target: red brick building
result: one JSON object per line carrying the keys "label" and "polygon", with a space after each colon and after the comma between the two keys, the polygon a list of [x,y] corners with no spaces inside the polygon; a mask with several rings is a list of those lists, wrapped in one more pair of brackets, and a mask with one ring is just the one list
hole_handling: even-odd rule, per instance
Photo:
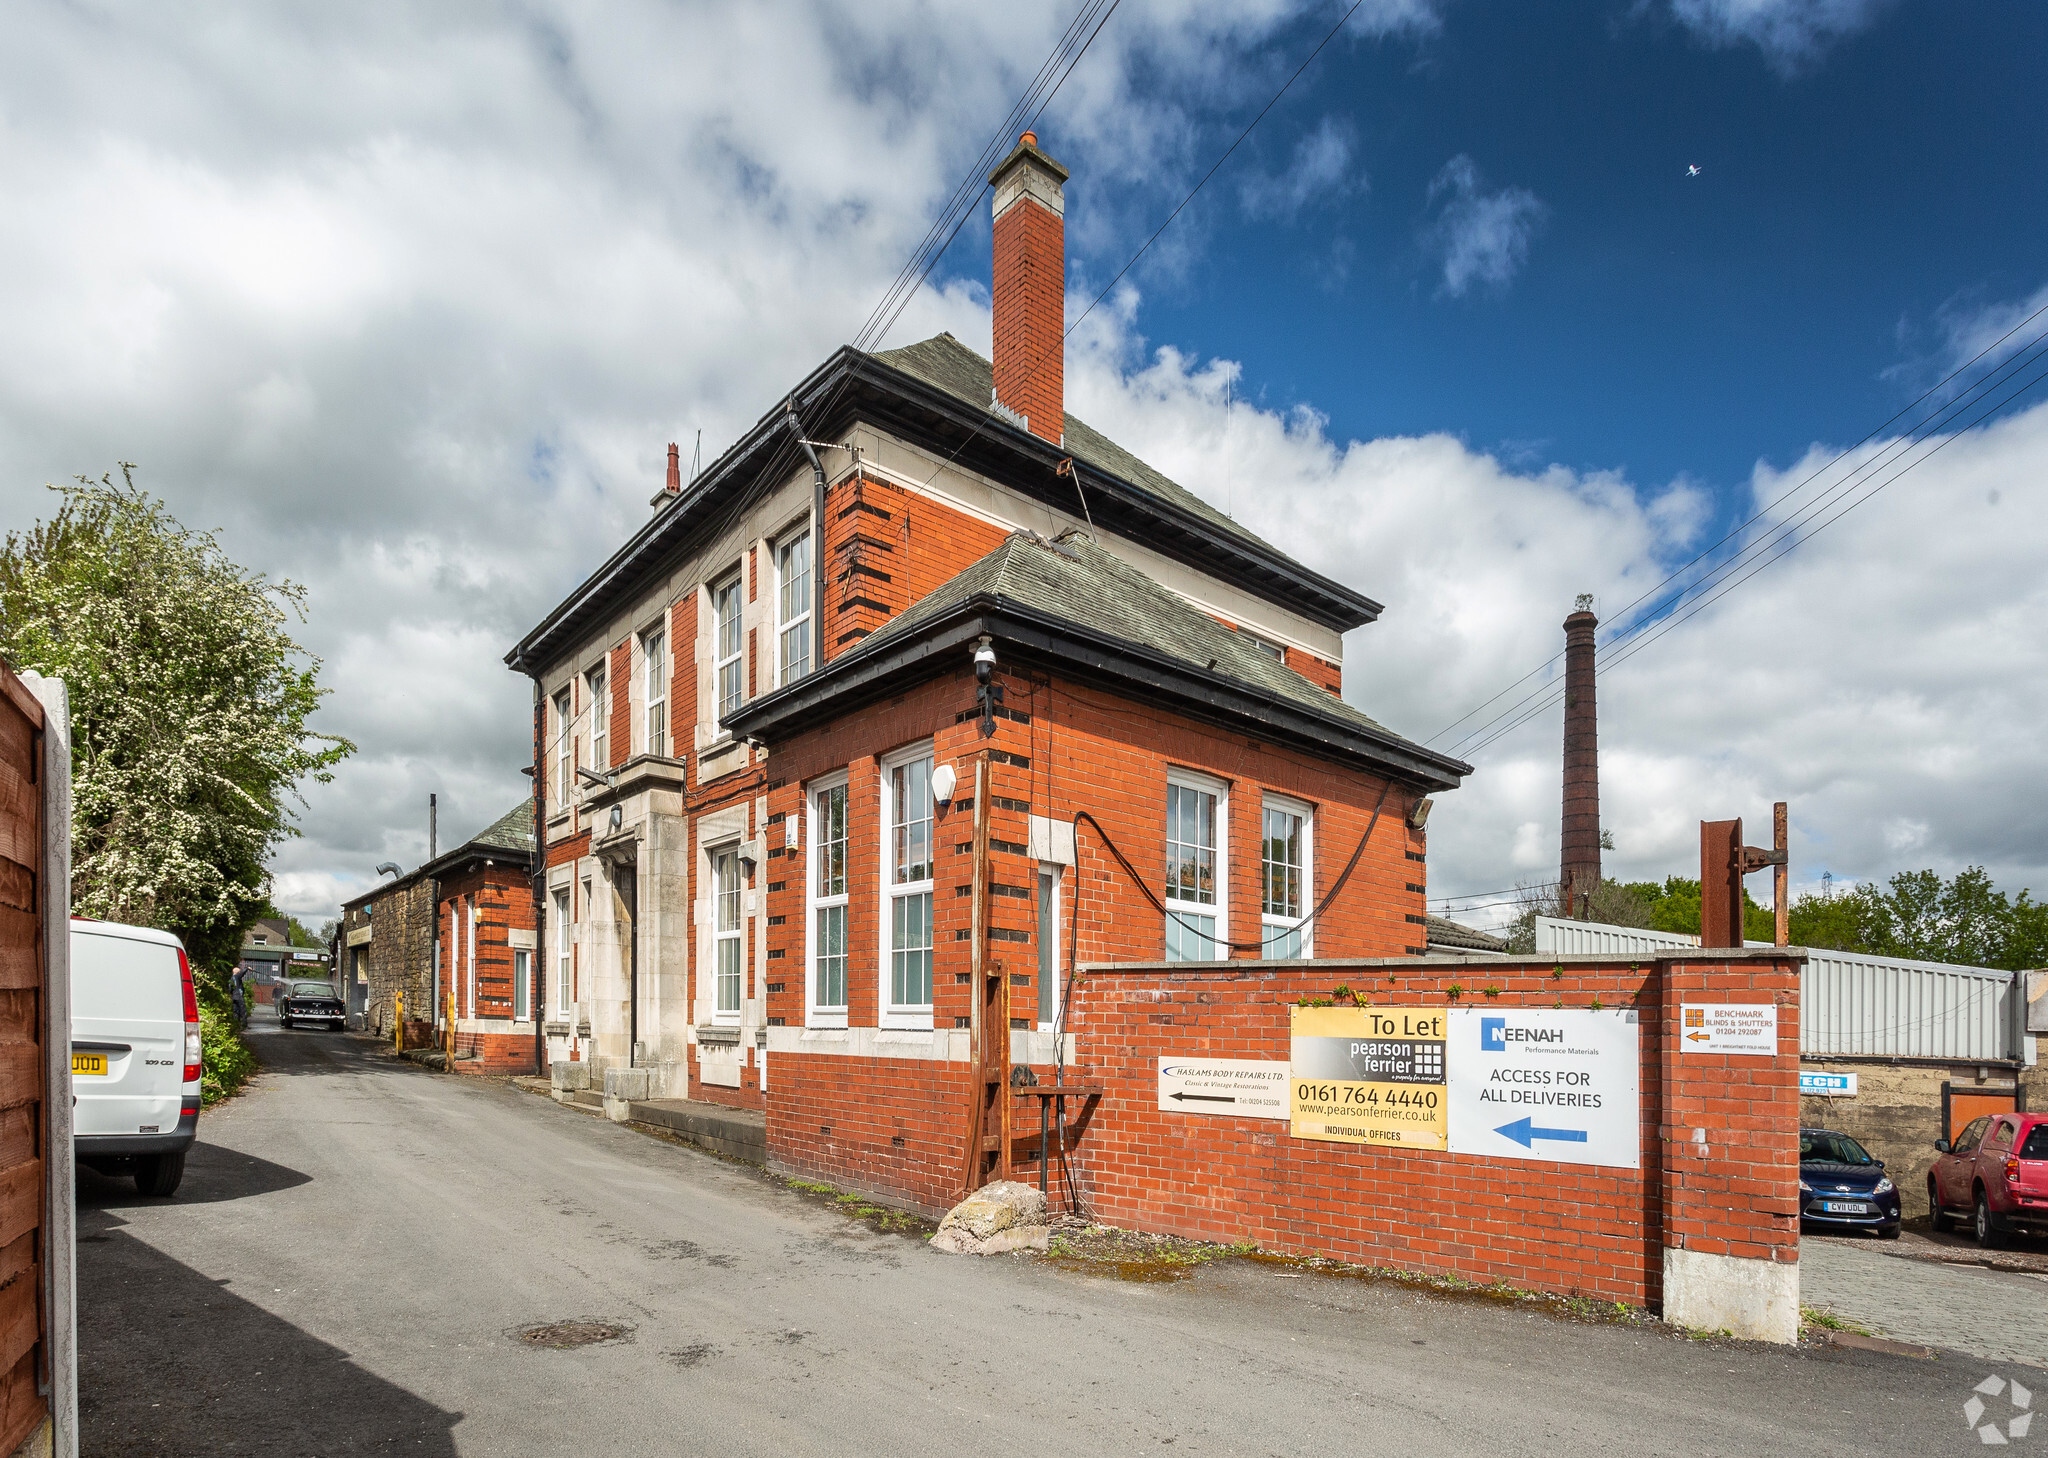
{"label": "red brick building", "polygon": [[[584,1061],[615,1097],[683,1096],[765,1111],[770,1162],[935,1212],[997,1174],[1049,1175],[1030,1087],[1075,1081],[1060,1187],[1129,1223],[1438,1268],[1673,1307],[1753,1335],[1797,1328],[1796,1231],[1782,1118],[1796,1119],[1796,956],[1537,968],[1467,942],[1447,960],[1427,912],[1426,797],[1456,787],[1469,767],[1404,738],[1343,698],[1343,635],[1374,620],[1378,603],[1297,563],[1063,410],[1063,171],[1027,135],[994,173],[994,361],[944,335],[880,354],[840,349],[695,480],[682,482],[675,449],[651,519],[507,656],[534,680],[537,805],[544,864],[538,1002],[550,1058]],[[1317,1145],[1253,1125],[1188,1125],[1149,1084],[1171,1057],[1245,1058],[1288,1069],[1288,1007],[1379,983],[1449,1009],[1482,980],[1500,1009],[1622,1004],[1639,1053],[1641,1143],[1622,1174],[1498,1169],[1499,1155]],[[1794,1053],[1682,1057],[1675,1000],[1786,1003]],[[1495,1195],[1506,1178],[1531,1191],[1527,1215]],[[1484,1241],[1510,1241],[1506,1256],[1459,1255]]]}
{"label": "red brick building", "polygon": [[531,802],[523,802],[466,843],[422,867],[418,874],[434,884],[435,910],[431,964],[435,1027],[444,1037],[452,1014],[456,1071],[502,1075],[534,1073],[540,1067],[536,1001],[537,920],[533,896],[533,809]]}
{"label": "red brick building", "polygon": [[674,463],[649,523],[507,656],[534,679],[545,854],[542,1016],[551,1056],[640,1071],[633,1087],[759,1108],[806,1080],[900,1075],[965,1108],[979,997],[999,965],[1017,1061],[1051,1064],[1064,969],[1078,959],[1419,955],[1427,943],[1421,797],[1456,785],[1467,767],[1404,739],[1341,699],[1343,633],[1374,620],[1377,603],[1302,566],[1062,410],[1063,170],[1027,137],[995,173],[995,355],[991,363],[947,335],[876,355],[842,349],[687,487]]}

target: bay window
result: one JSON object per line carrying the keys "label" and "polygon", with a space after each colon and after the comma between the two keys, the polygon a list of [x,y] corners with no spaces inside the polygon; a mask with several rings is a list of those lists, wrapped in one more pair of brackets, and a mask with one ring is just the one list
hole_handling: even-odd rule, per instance
{"label": "bay window", "polygon": [[811,669],[811,537],[808,531],[777,544],[776,551],[778,590],[778,628],[777,683],[788,683],[804,677]]}
{"label": "bay window", "polygon": [[725,718],[738,710],[743,703],[744,677],[742,658],[741,595],[741,578],[736,576],[713,589],[713,601],[716,702],[715,717],[721,727]]}
{"label": "bay window", "polygon": [[565,689],[554,698],[556,729],[555,759],[556,763],[556,807],[566,807],[570,802],[575,783],[574,777],[572,729],[573,725],[572,691]]}
{"label": "bay window", "polygon": [[643,701],[646,706],[645,753],[664,757],[667,753],[667,674],[665,633],[657,628],[643,636]]}
{"label": "bay window", "polygon": [[606,670],[601,667],[592,670],[585,676],[591,715],[591,767],[600,772],[610,768],[608,738],[609,708],[606,692]]}
{"label": "bay window", "polygon": [[741,1008],[743,951],[742,898],[742,874],[737,847],[727,847],[712,853],[714,952],[714,1016],[717,1021],[738,1022]]}
{"label": "bay window", "polygon": [[809,798],[810,815],[808,888],[810,953],[808,1022],[815,1026],[845,1027],[847,1014],[847,904],[849,836],[846,781],[843,775],[832,782],[812,787]]}
{"label": "bay window", "polygon": [[1224,830],[1226,801],[1222,783],[1176,770],[1168,779],[1166,808],[1165,959],[1169,961],[1210,961],[1225,956],[1218,940],[1219,923],[1227,931],[1226,904],[1227,873]]}
{"label": "bay window", "polygon": [[571,980],[572,952],[569,895],[568,890],[557,890],[553,895],[555,915],[555,942],[557,949],[556,1009],[565,1018],[571,1009]]}
{"label": "bay window", "polygon": [[929,745],[891,757],[882,764],[885,806],[883,928],[885,977],[885,1025],[928,1028],[931,1024],[933,967],[933,894],[935,850],[931,786],[932,754]]}
{"label": "bay window", "polygon": [[1261,839],[1261,957],[1275,959],[1310,957],[1311,930],[1305,921],[1312,892],[1312,814],[1308,806],[1270,796],[1263,804]]}

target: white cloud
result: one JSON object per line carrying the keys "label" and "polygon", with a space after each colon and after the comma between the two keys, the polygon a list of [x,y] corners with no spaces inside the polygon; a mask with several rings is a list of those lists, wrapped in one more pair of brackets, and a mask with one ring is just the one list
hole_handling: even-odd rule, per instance
{"label": "white cloud", "polygon": [[[1606,868],[1627,878],[1696,873],[1698,821],[1737,815],[1766,828],[1772,800],[1790,801],[1796,882],[1882,878],[1903,867],[1985,865],[2002,886],[2048,888],[2048,747],[2036,730],[2048,717],[2048,588],[2037,568],[2048,552],[2048,500],[1999,487],[2048,472],[2048,403],[1962,437],[1759,575],[1599,680],[1604,823],[1617,839]],[[1697,549],[1705,498],[1690,481],[1657,486],[1602,473],[1512,469],[1448,436],[1335,442],[1311,411],[1221,410],[1222,379],[1237,366],[1159,350],[1128,374],[1105,338],[1069,367],[1075,411],[1312,565],[1386,602],[1384,618],[1347,641],[1346,696],[1396,730],[1423,740],[1561,650],[1561,621],[1581,591],[1614,613]],[[1444,797],[1430,825],[1432,892],[1492,892],[1555,871],[1559,814],[1561,710],[1553,708],[1482,753],[1466,786]],[[1836,450],[1820,446],[1781,469],[1759,464],[1750,487],[1755,510],[1822,468]],[[1880,440],[1843,462],[1843,473],[1888,449]]]}
{"label": "white cloud", "polygon": [[[525,794],[531,687],[502,668],[502,652],[643,520],[671,438],[717,450],[858,326],[991,125],[989,98],[1014,95],[1064,21],[1025,7],[875,5],[833,11],[788,2],[754,7],[376,11],[270,7],[203,20],[141,7],[110,24],[58,3],[15,6],[0,59],[0,318],[0,527],[49,510],[39,483],[129,458],[189,524],[218,527],[240,560],[310,584],[313,646],[335,690],[320,723],[364,748],[310,804],[277,867],[280,900],[311,917],[425,851],[427,793],[440,792],[443,845],[484,826]],[[2048,888],[2043,603],[2048,507],[2022,486],[2048,469],[2048,413],[2038,410],[1967,438],[1601,683],[1606,812],[1626,875],[1687,869],[1700,820],[1792,800],[1797,877],[1882,875],[1900,865],[1986,863],[2002,882]],[[1625,604],[1700,536],[1708,504],[1699,486],[1498,460],[1447,436],[1339,442],[1315,413],[1235,406],[1226,432],[1220,394],[1236,364],[1143,350],[1139,293],[1126,286],[1079,333],[1069,375],[1074,410],[1316,566],[1389,604],[1349,645],[1349,693],[1395,729],[1424,738],[1553,653],[1574,594]],[[1069,218],[1074,257],[1121,258],[1213,155],[1219,115],[1276,85],[1262,46],[1294,16],[1284,3],[1125,3],[1041,130],[1075,175]],[[1504,739],[1432,819],[1432,885],[1443,892],[1505,888],[1550,864],[1559,809],[1555,715]],[[924,294],[892,337],[989,334],[978,290]],[[1454,271],[1462,289],[1505,281],[1527,247],[1481,231]],[[1367,12],[1379,32],[1427,30],[1433,11],[1394,2]],[[1755,479],[1761,502],[1826,456]],[[1492,197],[1473,173],[1438,204]],[[1899,825],[1925,828],[1908,852],[1887,839]]]}
{"label": "white cloud", "polygon": [[[24,525],[51,504],[40,483],[131,460],[190,525],[217,528],[238,560],[308,584],[313,618],[304,635],[335,691],[317,722],[362,746],[329,787],[309,787],[303,836],[278,857],[278,890],[291,909],[315,916],[385,858],[412,864],[425,850],[425,795],[441,793],[444,843],[488,824],[524,793],[530,687],[503,669],[502,652],[642,521],[670,439],[719,449],[855,330],[1068,19],[1049,8],[896,0],[848,6],[785,0],[753,5],[466,6],[346,11],[308,1],[190,14],[33,1],[12,7],[0,60],[0,308],[11,346],[0,358],[0,527]],[[1294,0],[1127,0],[1064,87],[1040,132],[1075,173],[1074,248],[1118,255],[1122,234],[1157,223],[1238,108],[1269,95],[1298,11]],[[894,343],[949,327],[986,340],[987,321],[960,287],[923,294],[896,329]],[[1355,36],[1424,35],[1436,22],[1427,0],[1374,0],[1351,21]]]}
{"label": "white cloud", "polygon": [[1315,129],[1305,134],[1296,145],[1289,167],[1278,175],[1255,174],[1239,186],[1242,209],[1252,217],[1291,222],[1307,208],[1333,202],[1365,190],[1369,183],[1363,170],[1352,168],[1355,134],[1349,123],[1326,115]]}
{"label": "white cloud", "polygon": [[1788,77],[1816,64],[1833,44],[1870,26],[1893,0],[1670,0],[1671,13],[1683,26],[1712,46],[1729,47],[1748,43],[1757,46],[1774,70]]}
{"label": "white cloud", "polygon": [[1548,209],[1530,190],[1511,186],[1489,191],[1478,167],[1467,154],[1452,158],[1429,186],[1427,198],[1435,213],[1424,237],[1442,264],[1442,294],[1459,298],[1475,287],[1497,292],[1505,289],[1525,260],[1531,238],[1547,217]]}

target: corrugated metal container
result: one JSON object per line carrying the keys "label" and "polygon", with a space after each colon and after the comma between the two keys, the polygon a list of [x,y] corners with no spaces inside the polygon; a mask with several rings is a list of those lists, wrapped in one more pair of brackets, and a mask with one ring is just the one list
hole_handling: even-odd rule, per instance
{"label": "corrugated metal container", "polygon": [[[1993,1061],[2019,1058],[2015,976],[2008,971],[1811,949],[1801,979],[1802,1054],[1813,1056],[1862,1056]],[[1700,945],[1696,936],[1538,917],[1535,930],[1537,955],[1624,955]]]}

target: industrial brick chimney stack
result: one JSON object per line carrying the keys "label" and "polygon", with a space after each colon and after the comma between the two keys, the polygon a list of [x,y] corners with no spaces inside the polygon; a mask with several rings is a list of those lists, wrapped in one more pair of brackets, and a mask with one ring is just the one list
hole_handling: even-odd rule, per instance
{"label": "industrial brick chimney stack", "polygon": [[1031,432],[1057,444],[1063,439],[1064,291],[1064,184],[1069,172],[1039,149],[1034,133],[1025,131],[1015,149],[989,176],[993,189],[993,333],[994,403],[1021,418]]}
{"label": "industrial brick chimney stack", "polygon": [[1575,611],[1563,621],[1566,638],[1566,686],[1563,755],[1563,782],[1560,880],[1568,916],[1584,916],[1587,900],[1602,878],[1595,682],[1595,644],[1598,619],[1591,610],[1591,596],[1581,595]]}

